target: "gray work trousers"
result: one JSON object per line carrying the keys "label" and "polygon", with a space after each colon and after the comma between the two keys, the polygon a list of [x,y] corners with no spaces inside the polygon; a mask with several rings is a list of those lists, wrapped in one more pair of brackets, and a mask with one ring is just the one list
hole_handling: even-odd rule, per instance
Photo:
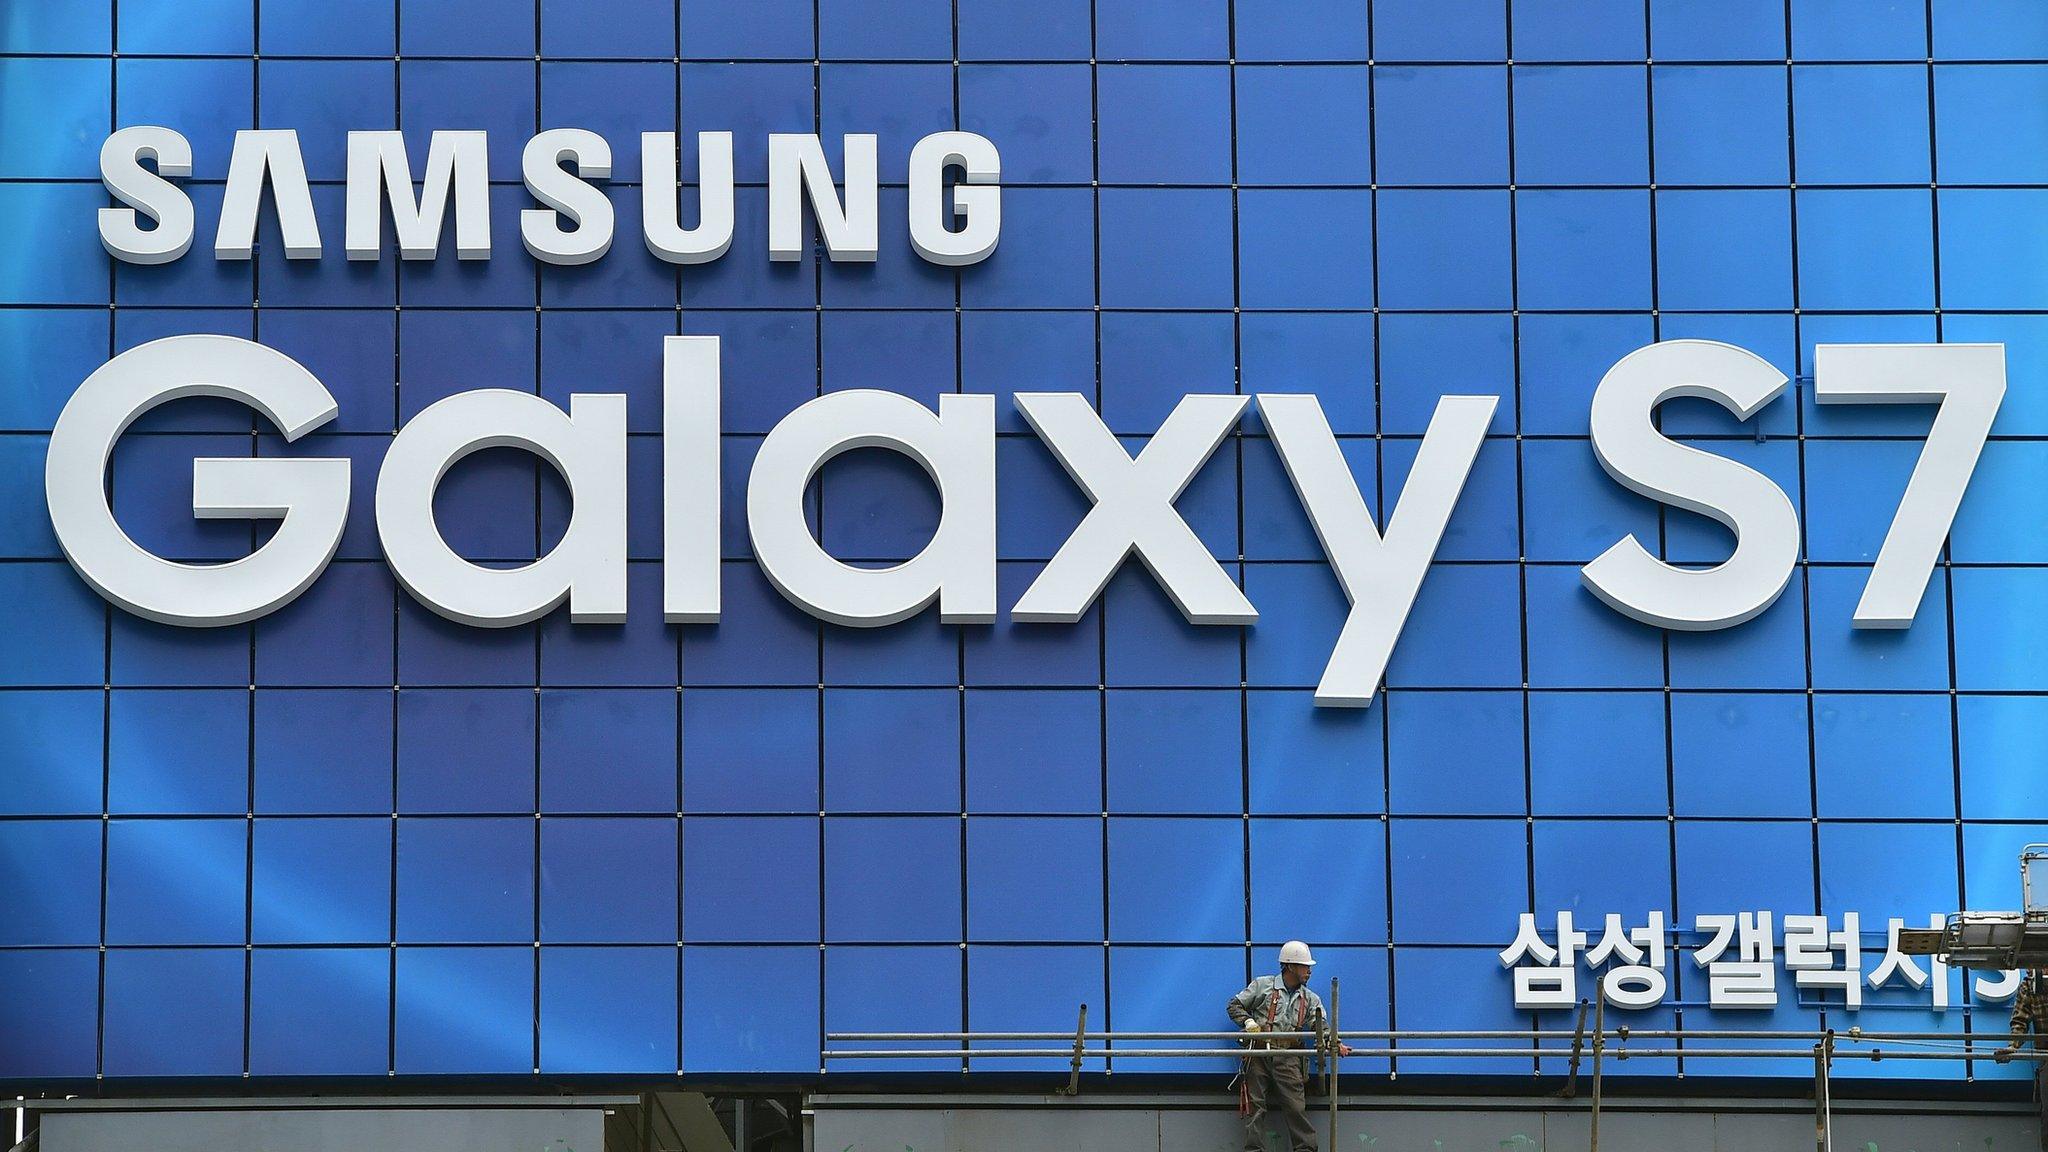
{"label": "gray work trousers", "polygon": [[1245,1150],[1253,1152],[1318,1152],[1317,1136],[1307,1115],[1305,1094],[1306,1058],[1299,1056],[1247,1058],[1245,1074],[1252,1108],[1246,1119]]}

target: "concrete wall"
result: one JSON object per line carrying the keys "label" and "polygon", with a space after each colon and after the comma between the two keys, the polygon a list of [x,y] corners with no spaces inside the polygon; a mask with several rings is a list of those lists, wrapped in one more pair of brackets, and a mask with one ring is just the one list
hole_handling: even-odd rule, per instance
{"label": "concrete wall", "polygon": [[104,1106],[91,1102],[67,1102],[42,1111],[39,1152],[433,1152],[603,1152],[606,1108],[602,1105],[565,1099],[553,1106],[446,1106],[428,1097],[409,1102],[385,1101],[382,1106],[348,1106],[348,1101],[260,1101],[254,1100],[122,1102]]}
{"label": "concrete wall", "polygon": [[[824,1152],[1232,1152],[1243,1146],[1233,1103],[1220,1096],[1063,1098],[1055,1097],[869,1097],[847,1095],[814,1097],[814,1149]],[[1316,1109],[1323,1147],[1342,1152],[1585,1152],[1590,1143],[1590,1102],[1464,1098],[1373,1098],[1342,1101],[1337,1142],[1329,1141],[1325,1110]],[[1810,1102],[1719,1099],[1604,1101],[1600,1124],[1600,1152],[1772,1152],[1815,1148],[1814,1113]],[[2040,1147],[2039,1123],[2031,1104],[1859,1102],[1837,1104],[1830,1119],[1834,1152],[2031,1152]]]}

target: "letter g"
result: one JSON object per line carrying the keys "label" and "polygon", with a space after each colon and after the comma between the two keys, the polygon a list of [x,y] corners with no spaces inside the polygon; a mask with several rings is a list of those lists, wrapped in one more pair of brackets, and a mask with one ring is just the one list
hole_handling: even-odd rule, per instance
{"label": "letter g", "polygon": [[259,618],[287,604],[315,581],[337,549],[349,504],[349,460],[338,458],[275,459],[197,458],[193,465],[194,514],[201,518],[282,518],[274,537],[248,556],[226,563],[199,565],[170,562],[139,547],[119,527],[108,501],[104,481],[113,445],[142,413],[175,399],[203,396],[233,399],[260,411],[291,441],[331,419],[338,412],[334,398],[307,369],[280,352],[240,338],[218,335],[186,335],[151,341],[114,357],[88,377],[68,402],[53,428],[45,471],[47,507],[58,542],[79,575],[102,595],[132,613],[166,624],[196,627],[227,626]]}

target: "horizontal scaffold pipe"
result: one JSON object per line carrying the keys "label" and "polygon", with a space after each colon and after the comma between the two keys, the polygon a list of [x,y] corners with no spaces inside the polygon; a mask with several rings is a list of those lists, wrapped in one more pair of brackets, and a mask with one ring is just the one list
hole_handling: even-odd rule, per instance
{"label": "horizontal scaffold pipe", "polygon": [[[976,1048],[972,1049],[932,1049],[826,1050],[823,1055],[826,1060],[874,1059],[881,1060],[1049,1059],[1075,1056],[1073,1048],[1021,1049]],[[1567,1048],[1483,1048],[1393,1047],[1351,1050],[1351,1058],[1526,1058],[1570,1060],[1574,1052]],[[1621,1046],[1607,1048],[1607,1054],[1617,1059],[1701,1058],[1752,1058],[1813,1059],[1812,1047],[1762,1048],[1667,1048],[1635,1049]],[[1083,1059],[1122,1058],[1263,1058],[1305,1056],[1311,1049],[1254,1047],[1245,1049],[1083,1049],[1079,1054]],[[1976,1060],[2038,1062],[2048,1059],[2048,1053],[2029,1050],[2010,1051],[1981,1049],[1931,1051],[1835,1050],[1835,1059]]]}
{"label": "horizontal scaffold pipe", "polygon": [[[827,1033],[826,1042],[843,1041],[934,1041],[945,1040],[968,1041],[999,1040],[1072,1040],[1075,1034],[1070,1032],[945,1032],[923,1033],[901,1032],[869,1032]],[[1088,1040],[1181,1040],[1241,1038],[1247,1034],[1239,1030],[1212,1032],[1089,1032],[1084,1034]],[[1258,1036],[1263,1039],[1311,1039],[1317,1034],[1310,1032],[1261,1031]]]}
{"label": "horizontal scaffold pipe", "polygon": [[[827,1033],[826,1042],[1027,1041],[1072,1041],[1074,1032],[865,1032]],[[1345,1030],[1340,1031],[1340,1038],[1389,1040],[1486,1039],[1570,1040],[1577,1036],[1590,1039],[1595,1033],[1564,1030]],[[1743,1040],[1801,1040],[1816,1044],[1830,1033],[1821,1031],[1751,1029],[1707,1030],[1639,1029],[1620,1027],[1599,1034],[1610,1039]],[[1837,1044],[1902,1041],[2009,1042],[2010,1034],[2002,1031],[1978,1032],[1836,1030],[1832,1033]],[[1209,1032],[1087,1032],[1084,1037],[1090,1041],[1244,1039],[1248,1034],[1237,1030]],[[1259,1039],[1313,1039],[1315,1032],[1263,1032],[1256,1033]]]}

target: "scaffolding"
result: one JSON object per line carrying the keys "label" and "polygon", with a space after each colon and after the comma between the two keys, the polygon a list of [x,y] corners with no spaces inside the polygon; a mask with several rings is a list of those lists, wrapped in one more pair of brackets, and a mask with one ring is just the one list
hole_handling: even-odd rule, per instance
{"label": "scaffolding", "polygon": [[[1576,1025],[1570,1029],[1482,1030],[1341,1030],[1339,1015],[1341,988],[1332,981],[1329,1029],[1325,1032],[1260,1032],[1259,1041],[1294,1041],[1303,1047],[1246,1044],[1242,1031],[1088,1031],[1085,1004],[1073,1031],[832,1032],[826,1034],[823,1061],[959,1061],[962,1073],[983,1062],[1060,1060],[1068,1066],[1065,1097],[1081,1091],[1083,1065],[1092,1060],[1138,1059],[1153,1060],[1316,1058],[1327,1103],[1331,1147],[1335,1147],[1339,1113],[1338,1068],[1342,1059],[1388,1061],[1385,1076],[1398,1077],[1398,1059],[1465,1060],[1531,1059],[1559,1061],[1566,1070],[1566,1084],[1554,1094],[1564,1100],[1578,1097],[1581,1062],[1590,1054],[1590,1152],[1598,1152],[1605,1062],[1649,1059],[1722,1060],[1798,1060],[1812,1063],[1816,1152],[1831,1152],[1832,1069],[1838,1060],[1982,1061],[2041,1065],[2048,1052],[2019,1046],[2010,1032],[1975,1033],[1922,1031],[1639,1028],[1605,1026],[1604,997],[1581,1003]],[[1589,1004],[1594,1016],[1593,1027],[1585,1026]],[[1339,1044],[1355,1045],[1339,1057]]]}
{"label": "scaffolding", "polygon": [[[2034,880],[2033,869],[2048,859],[2048,844],[2028,844],[2020,855],[2022,908],[2019,912],[2000,911],[1994,912],[1963,911],[1951,914],[1935,939],[1915,941],[1924,951],[1943,956],[1950,966],[1969,969],[2034,970],[2048,968],[2048,893]],[[1936,936],[1930,930],[1915,934],[1924,937]]]}

